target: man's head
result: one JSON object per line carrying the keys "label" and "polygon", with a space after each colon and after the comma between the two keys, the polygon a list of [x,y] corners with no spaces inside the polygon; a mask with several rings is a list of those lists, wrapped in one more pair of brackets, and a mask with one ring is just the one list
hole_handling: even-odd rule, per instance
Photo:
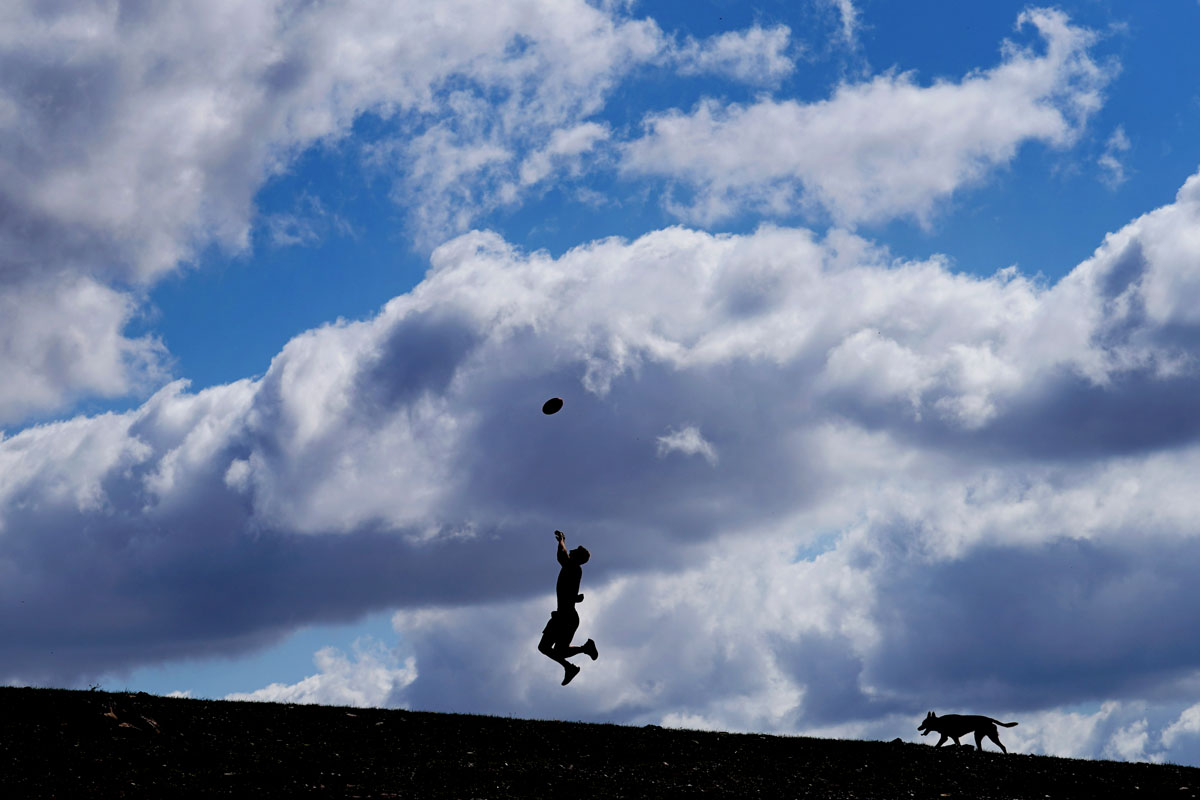
{"label": "man's head", "polygon": [[573,563],[581,565],[587,562],[590,558],[590,553],[584,546],[578,546],[570,551],[570,556]]}

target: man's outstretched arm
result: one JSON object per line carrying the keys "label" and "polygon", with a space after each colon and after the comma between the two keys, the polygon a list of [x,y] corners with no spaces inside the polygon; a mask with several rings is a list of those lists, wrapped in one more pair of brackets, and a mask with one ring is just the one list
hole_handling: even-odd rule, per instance
{"label": "man's outstretched arm", "polygon": [[557,559],[560,564],[566,564],[570,562],[570,556],[565,544],[565,534],[557,529],[554,534],[557,541]]}

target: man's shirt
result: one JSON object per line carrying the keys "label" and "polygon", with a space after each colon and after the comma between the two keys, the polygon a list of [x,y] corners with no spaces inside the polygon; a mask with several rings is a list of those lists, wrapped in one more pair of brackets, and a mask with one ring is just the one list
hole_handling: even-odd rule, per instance
{"label": "man's shirt", "polygon": [[559,561],[562,566],[556,584],[557,601],[559,609],[573,608],[576,602],[582,577],[582,566],[572,563],[569,558],[560,551],[559,556]]}

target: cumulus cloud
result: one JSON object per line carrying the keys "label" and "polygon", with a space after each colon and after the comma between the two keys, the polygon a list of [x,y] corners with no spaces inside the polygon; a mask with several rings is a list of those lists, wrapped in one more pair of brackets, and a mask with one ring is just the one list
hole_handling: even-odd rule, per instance
{"label": "cumulus cloud", "polygon": [[678,73],[685,75],[713,73],[751,84],[773,85],[789,75],[795,68],[794,61],[788,52],[791,47],[789,27],[780,25],[769,29],[755,26],[744,31],[733,31],[700,40],[690,37],[672,53]]}
{"label": "cumulus cloud", "polygon": [[1099,758],[1156,763],[1195,763],[1200,750],[1189,729],[1194,715],[1193,706],[1182,700],[1110,700],[1073,707],[1069,710],[1025,711],[1004,717],[1019,719],[1019,726],[1005,731],[1002,736],[1011,751],[1040,753],[1069,758]]}
{"label": "cumulus cloud", "polygon": [[[365,683],[358,698],[424,708],[773,730],[885,732],[929,707],[1008,715],[1109,699],[1129,704],[1095,744],[1123,757],[1154,757],[1200,680],[1194,574],[1200,562],[1191,476],[1200,468],[1200,432],[1194,409],[1200,174],[1169,204],[1128,223],[1060,282],[1049,286],[1006,269],[984,279],[951,272],[941,259],[901,260],[853,233],[767,227],[739,236],[668,227],[634,240],[597,240],[559,255],[524,252],[493,232],[470,232],[436,249],[426,280],[367,320],[330,324],[293,338],[262,377],[194,392],[174,382],[135,410],[32,427],[0,442],[0,680],[67,683],[167,659],[240,652],[272,641],[300,622],[331,622],[396,607],[401,650],[394,657],[325,654],[315,678],[270,696],[309,697]],[[533,649],[552,603],[554,528],[590,549],[581,634],[595,638],[602,654],[562,697],[540,691],[557,667]],[[540,414],[546,396],[567,400],[559,415]],[[1132,710],[1139,700],[1160,704],[1158,716]],[[1170,735],[1186,746],[1186,720]]]}
{"label": "cumulus cloud", "polygon": [[1041,52],[1006,41],[999,66],[969,73],[957,82],[941,80],[921,86],[912,73],[885,73],[865,82],[842,84],[829,99],[813,103],[766,98],[744,105],[705,100],[690,112],[672,111],[648,115],[643,136],[624,145],[621,167],[627,175],[665,177],[678,183],[686,196],[668,200],[668,209],[689,221],[710,222],[748,211],[781,217],[821,209],[841,225],[881,222],[900,216],[928,222],[939,203],[1013,159],[1022,143],[1039,142],[1060,148],[1073,142],[1092,113],[1100,106],[1109,71],[1088,55],[1095,34],[1073,25],[1061,11],[1032,8],[1019,15],[1018,28],[1034,28],[1044,44]]}
{"label": "cumulus cloud", "polygon": [[[428,124],[467,124],[483,93],[495,91],[509,98],[500,115],[514,116],[519,102],[533,141],[599,106],[605,92],[626,69],[659,51],[661,35],[653,22],[614,17],[585,3],[508,3],[501,9],[462,0],[434,9],[422,3],[358,3],[336,9],[275,3],[180,6],[14,7],[7,20],[0,94],[17,113],[5,116],[3,141],[5,261],[68,265],[130,280],[151,280],[211,242],[235,249],[246,246],[256,189],[300,151],[316,142],[338,139],[359,114],[416,115]],[[460,80],[463,89],[448,90],[451,80]]]}
{"label": "cumulus cloud", "polygon": [[0,424],[21,420],[31,413],[56,411],[81,396],[120,396],[135,386],[146,386],[161,378],[165,367],[165,349],[157,339],[148,335],[132,338],[120,333],[137,314],[137,299],[82,275],[56,280],[35,277],[0,285],[0,409]]}
{"label": "cumulus cloud", "polygon": [[353,645],[354,655],[353,660],[337,648],[323,648],[314,654],[314,663],[319,672],[294,684],[275,683],[253,692],[229,694],[225,699],[230,700],[363,707],[381,707],[395,693],[417,678],[414,660],[410,657],[401,663],[395,654],[380,643],[371,641],[358,641]]}
{"label": "cumulus cloud", "polygon": [[[1195,760],[1195,753],[1200,752],[1200,737],[1196,737],[1200,730],[1200,704],[1192,704],[1183,709],[1178,716],[1163,728],[1159,736],[1159,741],[1164,752],[1169,755],[1169,760],[1176,763]],[[1178,757],[1181,751],[1188,754],[1192,758]]]}

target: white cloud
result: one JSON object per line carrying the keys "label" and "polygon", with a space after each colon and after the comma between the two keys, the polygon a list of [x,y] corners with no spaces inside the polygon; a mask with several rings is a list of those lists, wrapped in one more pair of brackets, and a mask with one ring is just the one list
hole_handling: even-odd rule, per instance
{"label": "white cloud", "polygon": [[1107,141],[1104,152],[1098,159],[1098,163],[1102,170],[1102,180],[1111,188],[1115,188],[1124,183],[1127,178],[1122,157],[1131,148],[1131,144],[1122,126],[1117,126]]}
{"label": "white cloud", "polygon": [[859,13],[851,0],[825,0],[828,4],[837,10],[841,24],[841,38],[849,45],[854,46],[856,42],[857,32],[859,24]]}
{"label": "white cloud", "polygon": [[1081,758],[1096,755],[1102,748],[1108,731],[1112,729],[1125,714],[1121,702],[1109,701],[1102,704],[1100,708],[1089,713],[1084,711],[1047,711],[1032,715],[1022,715],[1019,727],[1005,734],[1012,739],[1013,748],[1021,752],[1032,752],[1067,758]]}
{"label": "white cloud", "polygon": [[519,171],[520,183],[524,185],[532,185],[544,181],[559,164],[566,165],[567,169],[578,171],[581,157],[593,149],[597,143],[607,140],[610,134],[606,127],[590,121],[567,129],[556,130],[545,147],[527,156]]}
{"label": "white cloud", "polygon": [[752,84],[773,85],[793,72],[796,66],[787,51],[791,49],[790,28],[781,25],[768,29],[756,25],[744,31],[734,31],[699,40],[690,37],[673,51],[672,56],[678,72],[683,75],[714,73]]}
{"label": "white cloud", "polygon": [[712,466],[716,465],[718,458],[715,448],[706,440],[695,426],[687,426],[678,430],[673,430],[657,438],[657,451],[660,458],[672,452],[679,452],[685,455],[700,455]]}
{"label": "white cloud", "polygon": [[[497,7],[468,0],[439,4],[362,2],[334,9],[271,4],[125,9],[13,9],[4,48],[18,66],[5,71],[0,94],[22,114],[13,116],[5,132],[6,202],[25,213],[5,227],[18,254],[51,253],[57,260],[129,279],[152,279],[211,241],[236,249],[246,246],[255,191],[299,151],[319,141],[337,140],[360,113],[421,115],[435,128],[455,120],[468,125],[484,92],[498,92],[510,99],[488,113],[503,118],[496,131],[504,142],[514,138],[517,110],[531,142],[600,107],[605,92],[625,70],[658,52],[661,36],[652,22],[615,17],[582,2],[547,3],[534,0]],[[69,228],[79,232],[56,243],[48,234]],[[74,54],[70,65],[56,59],[65,49]],[[462,80],[463,89],[446,91],[450,79]],[[521,50],[508,47],[517,38],[527,43]],[[467,149],[478,150],[487,141],[473,141]]]}
{"label": "white cloud", "polygon": [[1160,739],[1163,746],[1167,748],[1173,747],[1180,738],[1193,736],[1200,732],[1200,704],[1193,704],[1182,710],[1177,719],[1172,722],[1162,731]]}
{"label": "white cloud", "polygon": [[120,333],[136,314],[136,298],[82,276],[58,280],[33,279],[0,286],[0,376],[0,424],[23,419],[27,414],[61,409],[81,395],[118,396],[162,378],[166,351],[158,340],[148,335],[131,339]]}
{"label": "white cloud", "polygon": [[792,100],[762,99],[746,106],[705,100],[689,113],[674,111],[647,116],[644,136],[625,145],[621,165],[626,174],[664,177],[677,181],[695,196],[667,203],[670,211],[692,221],[710,222],[748,211],[780,217],[821,208],[842,225],[878,222],[901,216],[927,222],[940,202],[1013,159],[1022,143],[1036,141],[1059,147],[1072,143],[1089,117],[1099,106],[1109,74],[1088,56],[1093,33],[1070,24],[1062,12],[1042,9],[1022,12],[1017,26],[1034,28],[1045,43],[1041,53],[1006,42],[1001,64],[988,70],[971,72],[956,83],[941,81],[922,87],[911,73],[886,73],[863,83],[842,84],[828,100],[807,104]]}
{"label": "white cloud", "polygon": [[314,662],[319,672],[294,684],[273,683],[266,687],[252,692],[227,694],[226,700],[253,701],[362,707],[383,707],[392,695],[418,678],[413,659],[409,658],[401,662],[397,656],[379,643],[371,641],[359,641],[354,644],[353,660],[337,648],[328,647],[314,653]]}
{"label": "white cloud", "polygon": [[1143,762],[1147,761],[1158,762],[1162,760],[1161,756],[1147,754],[1146,750],[1150,737],[1147,731],[1148,723],[1145,718],[1134,721],[1114,734],[1105,749],[1105,754],[1118,760]]}

